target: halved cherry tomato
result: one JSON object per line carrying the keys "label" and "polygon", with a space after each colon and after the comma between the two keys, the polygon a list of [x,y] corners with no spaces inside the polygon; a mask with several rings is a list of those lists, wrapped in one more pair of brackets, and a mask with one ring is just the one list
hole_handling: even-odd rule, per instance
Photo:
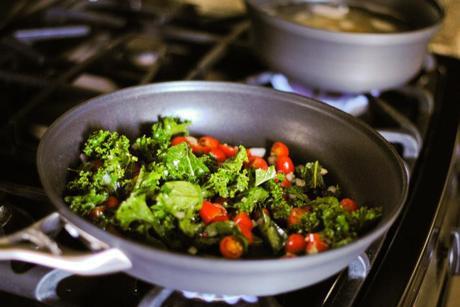
{"label": "halved cherry tomato", "polygon": [[241,257],[243,253],[244,249],[243,250],[243,245],[237,237],[229,235],[231,236],[226,236],[220,241],[219,248],[221,253],[225,258],[232,259],[237,259]]}
{"label": "halved cherry tomato", "polygon": [[221,162],[225,161],[227,157],[226,156],[224,152],[218,148],[212,148],[209,153],[217,162]]}
{"label": "halved cherry tomato", "polygon": [[247,240],[247,242],[249,245],[253,243],[254,239],[253,240],[253,235],[251,229],[249,228],[241,227],[240,225],[239,229],[241,233]]}
{"label": "halved cherry tomato", "polygon": [[211,136],[203,136],[198,139],[199,146],[200,145],[205,147],[209,147],[211,149],[217,148],[219,146],[220,142],[215,138]]}
{"label": "halved cherry tomato", "polygon": [[247,158],[250,163],[254,157],[252,156],[249,148],[247,148],[246,151]]}
{"label": "halved cherry tomato", "polygon": [[306,253],[311,254],[318,253],[324,251],[328,249],[328,244],[324,241],[319,233],[308,233],[305,239],[306,243]]}
{"label": "halved cherry tomato", "polygon": [[212,203],[208,201],[204,200],[206,201],[203,201],[202,206],[199,212],[199,215],[206,225],[207,224],[214,222],[220,221],[224,221],[228,220],[228,217],[226,209],[221,205],[216,203]]}
{"label": "halved cherry tomato", "polygon": [[113,209],[117,208],[119,206],[119,202],[117,198],[114,196],[109,196],[107,200],[103,203],[104,206],[108,208]]}
{"label": "halved cherry tomato", "polygon": [[290,214],[287,221],[289,226],[297,225],[301,223],[301,220],[304,215],[309,212],[309,209],[305,208],[300,208],[296,207],[291,209]]}
{"label": "halved cherry tomato", "polygon": [[289,235],[289,236],[286,243],[285,249],[286,253],[299,254],[305,251],[306,246],[305,237],[300,234],[297,233]]}
{"label": "halved cherry tomato", "polygon": [[271,155],[278,157],[285,156],[289,156],[289,150],[287,146],[283,143],[278,141],[273,144],[271,148]]}
{"label": "halved cherry tomato", "polygon": [[294,165],[291,159],[287,156],[279,156],[276,161],[276,165],[275,166],[277,171],[282,173],[287,174],[294,172]]}
{"label": "halved cherry tomato", "polygon": [[233,157],[237,154],[238,150],[238,147],[235,146],[231,146],[225,143],[226,144],[221,144],[219,145],[219,149],[223,151],[227,158],[229,158]]}
{"label": "halved cherry tomato", "polygon": [[203,146],[199,144],[191,144],[192,152],[195,153],[202,154],[206,154],[210,152],[211,148],[206,146]]}
{"label": "halved cherry tomato", "polygon": [[357,203],[353,200],[349,198],[343,198],[340,202],[340,204],[344,210],[349,211],[347,212],[352,212],[358,210],[359,207]]}
{"label": "halved cherry tomato", "polygon": [[248,214],[244,212],[239,212],[233,219],[234,223],[238,226],[242,228],[252,229],[253,228],[253,224],[251,219]]}
{"label": "halved cherry tomato", "polygon": [[174,146],[184,142],[188,143],[187,138],[183,136],[178,136],[174,137],[171,141],[171,145]]}
{"label": "halved cherry tomato", "polygon": [[243,236],[247,239],[249,244],[253,244],[253,236],[252,232],[253,224],[251,219],[248,214],[244,212],[239,212],[233,219],[234,223],[236,224]]}
{"label": "halved cherry tomato", "polygon": [[263,158],[259,157],[251,157],[251,159],[249,163],[249,167],[256,169],[261,169],[266,170],[268,169],[268,165],[266,161]]}
{"label": "halved cherry tomato", "polygon": [[280,185],[283,187],[287,188],[291,186],[292,183],[285,177],[283,181],[282,181]]}

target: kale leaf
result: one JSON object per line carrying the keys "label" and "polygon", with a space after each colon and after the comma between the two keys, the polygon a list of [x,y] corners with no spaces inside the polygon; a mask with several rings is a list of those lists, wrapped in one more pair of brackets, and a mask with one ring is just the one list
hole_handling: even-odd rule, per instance
{"label": "kale leaf", "polygon": [[274,254],[277,254],[283,249],[287,239],[287,233],[273,221],[268,214],[261,210],[260,217],[257,221],[257,225],[258,229],[266,241],[270,246]]}
{"label": "kale leaf", "polygon": [[311,189],[324,188],[325,183],[322,174],[323,169],[317,160],[314,162],[309,162],[304,165],[301,165],[296,168],[296,172],[299,177],[305,179],[306,187]]}
{"label": "kale leaf", "polygon": [[211,174],[205,186],[205,189],[212,192],[209,194],[217,194],[220,196],[225,198],[230,197],[235,197],[237,192],[242,192],[248,189],[249,185],[249,178],[247,170],[243,168],[243,164],[248,161],[246,150],[243,146],[239,146],[239,150],[236,156],[232,159],[228,159],[218,168],[216,172]]}
{"label": "kale leaf", "polygon": [[127,183],[130,180],[125,178],[126,171],[132,163],[137,162],[137,157],[133,156],[129,151],[130,145],[128,138],[115,132],[103,130],[97,130],[90,135],[84,146],[83,151],[88,158],[93,161],[99,161],[99,166],[94,170],[90,170],[86,167],[80,171],[77,177],[68,184],[67,188],[72,190],[79,189],[83,191],[87,191],[89,186],[98,192],[105,191],[109,193],[113,193],[120,187]]}
{"label": "kale leaf", "polygon": [[145,135],[143,135],[135,140],[132,146],[132,149],[136,152],[138,156],[143,158],[145,161],[150,162],[154,161],[157,154],[157,142],[152,138]]}
{"label": "kale leaf", "polygon": [[364,206],[353,212],[348,212],[340,205],[339,200],[335,197],[330,196],[328,197],[319,197],[307,204],[312,209],[301,218],[302,228],[304,232],[312,232],[321,231],[324,235],[329,243],[333,247],[338,247],[346,244],[356,239],[361,232],[367,227],[378,221],[381,215],[381,208],[368,208]]}
{"label": "kale leaf", "polygon": [[266,190],[260,187],[254,187],[246,192],[244,196],[242,197],[240,201],[234,204],[234,207],[238,209],[238,211],[243,212],[250,214],[253,212],[257,204],[263,202],[268,198],[269,194]]}
{"label": "kale leaf", "polygon": [[270,194],[270,199],[268,202],[269,207],[272,212],[275,219],[288,219],[291,209],[291,208],[287,201],[284,199],[284,195],[282,187],[277,183],[273,180],[268,180],[265,185],[264,185]]}
{"label": "kale leaf", "polygon": [[192,123],[188,120],[183,121],[179,118],[175,117],[159,117],[159,120],[153,124],[152,129],[152,133],[153,139],[160,149],[165,149],[169,146],[171,137],[177,134],[181,134],[188,135],[188,127]]}
{"label": "kale leaf", "polygon": [[194,155],[189,147],[186,143],[181,143],[179,144],[168,148],[162,157],[162,161],[165,168],[167,180],[184,180],[196,183],[205,175],[209,173],[209,169],[202,160]]}
{"label": "kale leaf", "polygon": [[64,197],[65,202],[70,204],[70,209],[82,215],[88,215],[89,211],[99,204],[105,201],[109,197],[108,193],[104,192],[98,192],[94,189],[90,189],[86,194],[67,196]]}

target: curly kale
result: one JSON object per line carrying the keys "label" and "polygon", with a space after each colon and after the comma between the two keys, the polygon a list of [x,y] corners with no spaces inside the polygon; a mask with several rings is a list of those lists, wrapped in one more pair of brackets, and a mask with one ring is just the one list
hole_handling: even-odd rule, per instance
{"label": "curly kale", "polygon": [[[115,132],[103,130],[94,131],[83,145],[84,160],[77,170],[72,170],[74,177],[67,183],[65,200],[72,210],[83,216],[89,216],[101,226],[112,225],[130,234],[152,243],[179,249],[191,247],[208,249],[216,247],[224,236],[231,235],[236,237],[250,253],[263,241],[274,254],[279,254],[283,251],[289,233],[306,233],[319,232],[330,247],[342,246],[354,240],[377,222],[382,214],[381,208],[368,208],[364,206],[352,212],[345,210],[339,202],[340,190],[338,186],[327,187],[323,177],[326,172],[317,161],[298,166],[295,171],[296,179],[289,188],[281,184],[285,179],[285,174],[277,173],[274,165],[266,169],[253,169],[244,164],[248,162],[246,147],[240,146],[236,155],[220,163],[206,154],[194,154],[187,142],[171,146],[171,138],[177,135],[187,135],[190,122],[171,117],[164,117],[152,126],[152,136],[142,136],[136,139],[131,146],[128,138]],[[217,202],[219,198],[225,198],[226,220],[205,224],[200,217],[200,211],[204,199]],[[256,226],[250,247],[248,235],[241,227],[231,220],[234,214],[246,212],[250,218],[256,218]],[[296,207],[304,208],[299,215],[300,222],[292,223],[290,218],[291,210]],[[103,212],[100,218],[91,213],[96,212]],[[116,201],[114,206],[109,204],[113,197]]]}
{"label": "curly kale", "polygon": [[70,209],[82,215],[88,215],[89,211],[107,199],[109,195],[105,192],[98,192],[94,189],[90,189],[86,194],[79,195],[65,196],[64,198],[65,202],[70,204]]}
{"label": "curly kale", "polygon": [[291,209],[289,203],[285,200],[284,195],[283,188],[277,183],[273,180],[268,180],[264,185],[270,194],[270,199],[267,201],[270,209],[272,212],[275,219],[288,219]]}
{"label": "curly kale", "polygon": [[307,204],[311,210],[302,217],[300,229],[307,233],[319,231],[323,233],[329,243],[332,247],[336,247],[344,245],[356,239],[363,230],[377,221],[381,216],[381,208],[368,208],[364,206],[353,212],[349,212],[342,207],[336,197],[319,197]]}
{"label": "curly kale", "polygon": [[170,141],[172,137],[177,134],[181,134],[188,135],[188,126],[191,126],[191,121],[187,120],[183,121],[179,118],[175,117],[160,117],[158,122],[154,123],[152,127],[152,138],[159,149],[165,149],[169,147]]}
{"label": "curly kale", "polygon": [[249,188],[249,178],[247,170],[243,168],[243,164],[248,161],[246,150],[243,146],[240,146],[237,154],[234,158],[226,160],[217,170],[216,172],[211,174],[204,188],[212,193],[210,194],[216,194],[224,198],[231,197],[235,197],[236,193],[243,192]]}
{"label": "curly kale", "polygon": [[138,156],[143,158],[145,161],[150,162],[154,161],[157,154],[157,142],[152,138],[145,135],[143,135],[135,140],[132,146],[132,149],[136,152]]}
{"label": "curly kale", "polygon": [[165,153],[162,156],[162,162],[165,168],[165,172],[167,180],[184,180],[196,183],[202,179],[205,175],[209,173],[209,170],[201,158],[196,157],[192,152],[186,143],[181,143],[167,149]]}
{"label": "curly kale", "polygon": [[250,214],[253,212],[256,207],[256,205],[262,203],[268,198],[269,194],[267,191],[260,187],[254,187],[246,192],[244,196],[240,199],[240,201],[234,204],[234,206],[238,211],[243,212]]}

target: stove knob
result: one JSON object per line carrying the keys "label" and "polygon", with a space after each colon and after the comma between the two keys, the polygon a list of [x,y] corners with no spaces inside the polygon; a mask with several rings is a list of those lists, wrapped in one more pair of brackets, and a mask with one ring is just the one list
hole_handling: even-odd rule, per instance
{"label": "stove knob", "polygon": [[448,254],[448,263],[451,274],[456,275],[460,274],[460,228],[455,228],[451,233],[451,245]]}

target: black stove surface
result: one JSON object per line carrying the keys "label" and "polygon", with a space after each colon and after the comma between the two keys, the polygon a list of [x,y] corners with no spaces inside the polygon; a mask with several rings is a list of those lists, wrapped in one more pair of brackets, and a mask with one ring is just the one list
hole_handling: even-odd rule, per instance
{"label": "black stove surface", "polygon": [[[167,5],[148,2],[139,10],[121,1],[52,1],[36,10],[25,10],[0,30],[0,88],[3,98],[0,107],[0,209],[13,214],[1,231],[9,233],[54,211],[41,190],[35,167],[35,153],[41,135],[58,116],[73,106],[91,97],[130,86],[172,80],[220,80],[254,83],[263,86],[273,86],[273,75],[250,51],[247,34],[249,24],[244,16],[213,17],[200,15],[193,6],[176,3]],[[424,71],[405,87],[380,93],[365,93],[366,107],[357,116],[388,137],[406,161],[412,173],[409,198],[401,215],[384,240],[375,243],[361,261],[370,261],[364,268],[364,276],[345,270],[341,273],[311,287],[273,297],[263,297],[253,301],[240,300],[237,306],[295,306],[308,304],[312,306],[349,306],[353,304],[395,306],[404,295],[423,249],[423,242],[430,236],[432,220],[442,194],[453,151],[458,122],[460,92],[455,79],[460,73],[460,61],[433,55],[428,60]],[[159,288],[134,279],[124,274],[115,274],[98,277],[66,276],[54,271],[21,263],[0,262],[0,269],[10,273],[0,284],[0,302],[9,306],[53,305],[82,306],[225,306],[225,302],[209,303],[199,299],[189,299],[179,292]],[[36,285],[27,290],[13,283],[27,284],[34,279],[50,283],[48,289],[37,296]],[[74,248],[83,248],[63,232],[58,240]]]}

